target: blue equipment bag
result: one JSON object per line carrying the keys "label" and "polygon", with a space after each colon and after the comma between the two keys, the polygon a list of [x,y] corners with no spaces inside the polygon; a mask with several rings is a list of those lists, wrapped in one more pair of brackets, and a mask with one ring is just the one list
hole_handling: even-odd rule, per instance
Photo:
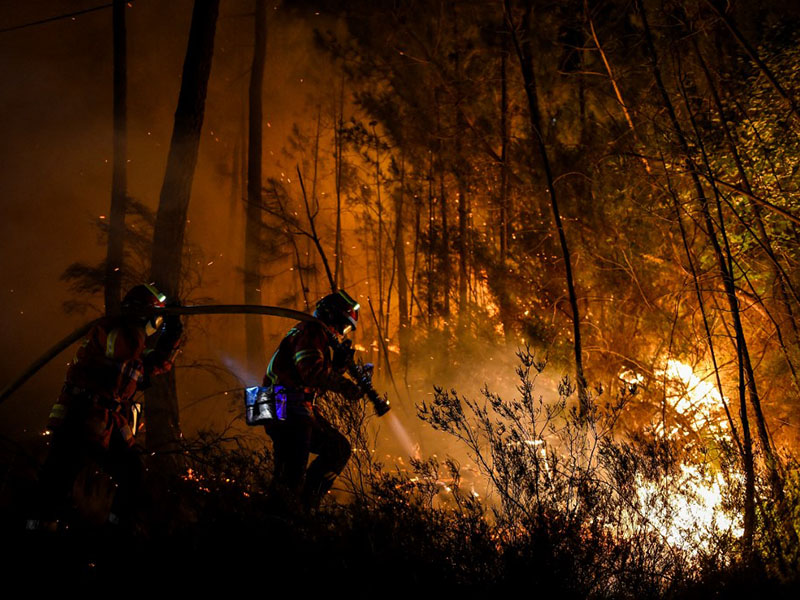
{"label": "blue equipment bag", "polygon": [[281,386],[265,387],[256,386],[245,388],[245,395],[246,423],[251,426],[262,425],[271,420],[286,420],[288,414],[309,416],[310,412],[305,403],[306,396],[303,392]]}
{"label": "blue equipment bag", "polygon": [[251,426],[262,425],[267,422],[274,419],[284,420],[286,417],[286,398],[284,393],[280,399],[276,398],[272,387],[265,387],[256,386],[245,388],[245,394],[244,394],[246,414],[246,423]]}

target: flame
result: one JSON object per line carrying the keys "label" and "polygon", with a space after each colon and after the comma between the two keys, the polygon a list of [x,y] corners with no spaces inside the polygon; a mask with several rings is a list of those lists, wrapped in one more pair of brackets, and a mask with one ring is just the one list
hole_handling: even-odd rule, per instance
{"label": "flame", "polygon": [[[699,465],[683,463],[678,473],[656,482],[639,481],[637,494],[646,518],[663,536],[670,545],[691,553],[709,549],[711,538],[725,532],[737,538],[743,535],[742,517],[726,510],[723,501],[728,484],[720,472],[710,473]],[[686,418],[696,433],[710,428],[715,435],[729,440],[728,424],[723,412],[724,400],[714,385],[698,375],[690,365],[670,358],[664,369],[655,374],[666,379],[667,397],[675,411]],[[656,427],[657,432],[669,438],[679,435],[679,427],[674,425],[665,430],[662,422]],[[644,378],[628,370],[620,374],[620,378],[629,383],[641,383]],[[677,491],[668,495],[666,502],[660,501],[666,489]]]}
{"label": "flame", "polygon": [[701,550],[709,550],[712,539],[726,532],[737,538],[743,536],[742,516],[731,514],[723,508],[723,497],[727,484],[720,473],[712,476],[703,473],[699,466],[684,464],[680,468],[680,473],[676,474],[668,484],[679,490],[680,494],[671,494],[667,502],[663,503],[658,500],[663,496],[662,486],[668,482],[652,482],[640,483],[637,490],[638,499],[646,510],[644,515],[652,526],[656,528],[670,545],[691,553]]}
{"label": "flame", "polygon": [[674,383],[679,383],[679,385],[668,385],[668,392],[674,400],[673,408],[680,414],[691,417],[696,430],[701,430],[710,424],[723,429],[729,425],[723,417],[722,409],[725,401],[716,388],[708,381],[699,377],[690,365],[671,359],[667,361],[667,366],[658,375],[664,375]]}

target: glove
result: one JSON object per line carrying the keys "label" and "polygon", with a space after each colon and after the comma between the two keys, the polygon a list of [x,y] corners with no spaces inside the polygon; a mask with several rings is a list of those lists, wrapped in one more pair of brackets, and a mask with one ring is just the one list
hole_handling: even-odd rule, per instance
{"label": "glove", "polygon": [[334,370],[341,373],[346,369],[348,363],[353,360],[355,351],[352,347],[352,343],[350,340],[346,340],[341,344],[334,347],[334,352],[332,364]]}
{"label": "glove", "polygon": [[338,392],[348,400],[353,401],[359,400],[364,395],[360,387],[356,384],[348,379],[342,379],[339,386]]}

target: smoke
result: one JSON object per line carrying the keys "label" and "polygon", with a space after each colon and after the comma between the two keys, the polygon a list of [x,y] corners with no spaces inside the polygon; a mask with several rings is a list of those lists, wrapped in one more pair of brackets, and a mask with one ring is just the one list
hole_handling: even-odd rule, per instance
{"label": "smoke", "polygon": [[[448,347],[442,348],[439,342],[418,340],[406,351],[410,353],[407,372],[403,367],[402,360],[393,360],[393,370],[396,383],[401,389],[407,385],[408,394],[400,398],[392,397],[392,410],[384,417],[373,422],[378,426],[387,425],[385,434],[377,436],[377,455],[382,457],[384,463],[402,472],[407,470],[409,457],[421,460],[433,459],[440,462],[451,459],[459,467],[462,489],[470,490],[484,499],[493,497],[491,481],[480,469],[475,459],[461,442],[453,436],[434,429],[418,417],[417,409],[422,403],[433,399],[436,386],[446,391],[453,389],[461,396],[480,400],[485,389],[507,400],[520,397],[520,381],[516,371],[520,363],[517,353],[518,346],[484,340],[463,338],[448,341]],[[558,385],[563,374],[571,370],[570,366],[553,361],[542,374],[536,374],[534,394],[547,404],[558,400]],[[376,388],[380,391],[394,388],[385,371],[381,371],[376,379]],[[537,361],[546,359],[546,350],[536,351]],[[443,472],[440,476],[449,485],[449,480]],[[441,488],[443,493],[447,493],[446,486]]]}

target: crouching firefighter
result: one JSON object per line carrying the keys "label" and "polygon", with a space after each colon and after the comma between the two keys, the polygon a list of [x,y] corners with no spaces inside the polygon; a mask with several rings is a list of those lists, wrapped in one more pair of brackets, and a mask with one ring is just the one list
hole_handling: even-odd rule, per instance
{"label": "crouching firefighter", "polygon": [[133,402],[136,392],[148,386],[151,378],[170,370],[180,343],[183,326],[178,315],[152,315],[153,309],[165,307],[166,297],[152,285],[143,284],[134,287],[124,296],[121,314],[104,318],[92,328],[83,340],[67,370],[64,386],[51,412],[47,429],[50,434],[48,453],[40,472],[37,496],[37,519],[28,521],[28,529],[54,529],[71,510],[71,493],[80,470],[94,463],[102,468],[116,487],[108,520],[113,524],[130,520],[134,514],[141,485],[142,469],[138,451],[134,447],[134,436],[138,425],[141,405]]}
{"label": "crouching firefighter", "polygon": [[[344,290],[323,297],[317,304],[314,315],[319,321],[303,321],[296,324],[283,339],[269,362],[261,388],[250,388],[266,396],[266,401],[258,407],[260,418],[252,419],[255,399],[248,401],[248,422],[252,424],[262,423],[273,442],[274,460],[273,491],[278,502],[285,503],[287,507],[300,505],[306,511],[316,508],[348,461],[351,451],[350,443],[320,412],[315,403],[318,394],[331,391],[353,402],[368,394],[380,416],[389,410],[388,402],[377,395],[370,383],[371,371],[355,364],[349,340],[342,342],[343,336],[356,328],[360,306]],[[316,458],[308,465],[309,454],[315,454]],[[346,370],[356,381],[343,376]]]}

